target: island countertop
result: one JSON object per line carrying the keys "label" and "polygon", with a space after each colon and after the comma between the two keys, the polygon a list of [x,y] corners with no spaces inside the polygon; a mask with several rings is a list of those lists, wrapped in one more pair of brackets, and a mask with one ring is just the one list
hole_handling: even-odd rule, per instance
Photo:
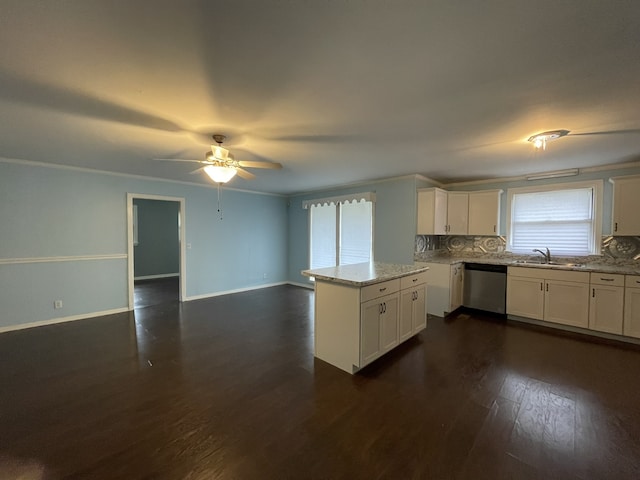
{"label": "island countertop", "polygon": [[355,264],[345,265],[308,270],[301,271],[302,275],[309,277],[313,277],[319,280],[338,283],[360,287],[417,273],[427,271],[429,268],[425,266],[415,265],[392,264],[377,262],[366,262]]}

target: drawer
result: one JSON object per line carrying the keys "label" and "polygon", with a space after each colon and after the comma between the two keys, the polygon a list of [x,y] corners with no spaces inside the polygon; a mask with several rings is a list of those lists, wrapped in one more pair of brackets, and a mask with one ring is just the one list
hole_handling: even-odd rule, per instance
{"label": "drawer", "polygon": [[361,292],[360,299],[361,303],[380,297],[398,292],[400,288],[400,278],[374,284],[365,286],[361,288]]}
{"label": "drawer", "polygon": [[625,286],[627,287],[640,288],[640,276],[638,275],[626,275]]}
{"label": "drawer", "polygon": [[428,272],[424,271],[426,272],[422,272],[400,278],[400,288],[403,289],[410,288],[414,286],[427,283]]}
{"label": "drawer", "polygon": [[590,278],[590,283],[597,285],[623,286],[625,282],[624,275],[618,274],[608,274],[592,272]]}
{"label": "drawer", "polygon": [[568,281],[570,282],[589,283],[590,279],[590,273],[582,271],[568,270],[540,267],[514,267],[508,266],[508,276],[513,276],[530,278],[548,280]]}

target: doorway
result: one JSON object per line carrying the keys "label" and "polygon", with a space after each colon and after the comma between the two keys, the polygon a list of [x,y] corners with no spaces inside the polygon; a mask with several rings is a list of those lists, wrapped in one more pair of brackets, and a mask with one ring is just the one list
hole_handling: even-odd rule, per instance
{"label": "doorway", "polygon": [[127,197],[128,241],[128,294],[130,310],[173,301],[183,301],[185,297],[186,274],[185,263],[185,235],[184,231],[185,203],[184,198],[129,193]]}

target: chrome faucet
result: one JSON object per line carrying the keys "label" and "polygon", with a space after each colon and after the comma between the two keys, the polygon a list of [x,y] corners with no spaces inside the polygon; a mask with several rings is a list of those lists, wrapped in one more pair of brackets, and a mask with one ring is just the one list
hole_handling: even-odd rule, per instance
{"label": "chrome faucet", "polygon": [[546,251],[547,252],[540,250],[542,249],[533,249],[533,252],[537,252],[541,254],[544,258],[545,259],[545,263],[551,263],[551,256],[550,251],[548,247],[545,247]]}

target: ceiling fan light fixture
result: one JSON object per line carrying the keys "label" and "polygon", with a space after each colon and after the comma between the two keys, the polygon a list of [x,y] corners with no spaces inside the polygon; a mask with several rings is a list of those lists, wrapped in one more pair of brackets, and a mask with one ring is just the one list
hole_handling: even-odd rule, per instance
{"label": "ceiling fan light fixture", "polygon": [[563,130],[555,130],[542,132],[534,135],[528,138],[528,141],[532,143],[536,149],[543,148],[541,149],[546,150],[546,143],[551,140],[554,140],[561,137],[568,135],[571,131],[562,129]]}
{"label": "ceiling fan light fixture", "polygon": [[214,165],[209,165],[204,168],[205,173],[215,182],[220,184],[225,183],[229,181],[236,175],[237,171],[235,167],[224,166]]}

